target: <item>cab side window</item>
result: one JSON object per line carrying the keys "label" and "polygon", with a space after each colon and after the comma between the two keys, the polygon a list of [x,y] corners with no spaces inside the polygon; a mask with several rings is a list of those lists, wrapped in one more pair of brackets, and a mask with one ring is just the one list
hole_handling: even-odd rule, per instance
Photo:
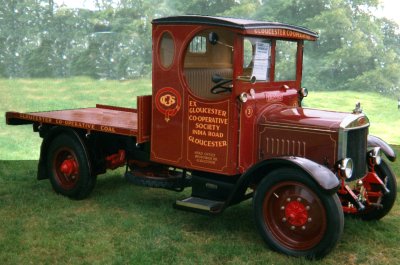
{"label": "cab side window", "polygon": [[[227,97],[231,94],[229,92],[218,94],[211,94],[211,88],[216,84],[212,82],[212,76],[217,74],[226,79],[232,79],[233,71],[233,45],[234,37],[233,33],[225,30],[223,31],[215,29],[198,32],[191,40],[187,46],[184,61],[184,68],[183,70],[185,79],[190,91],[197,97],[210,100],[216,100]],[[212,32],[216,33],[218,37],[218,41],[212,44],[209,40],[209,34]]]}
{"label": "cab side window", "polygon": [[174,59],[174,55],[175,49],[174,41],[171,34],[168,32],[164,32],[162,35],[161,40],[159,46],[159,57],[160,63],[162,67],[167,69],[168,68],[172,65]]}

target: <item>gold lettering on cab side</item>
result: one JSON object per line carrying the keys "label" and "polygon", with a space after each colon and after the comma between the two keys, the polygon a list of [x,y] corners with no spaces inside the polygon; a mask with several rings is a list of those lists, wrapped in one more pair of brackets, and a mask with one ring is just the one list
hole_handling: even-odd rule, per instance
{"label": "gold lettering on cab side", "polygon": [[196,151],[195,150],[194,155],[196,162],[208,164],[214,165],[218,160],[215,153],[204,152],[200,151]]}
{"label": "gold lettering on cab side", "polygon": [[315,38],[303,33],[290,30],[286,29],[272,29],[268,28],[270,29],[255,29],[253,30],[254,34],[264,35],[271,36],[282,37],[293,38],[310,40],[314,40]]}
{"label": "gold lettering on cab side", "polygon": [[227,157],[228,143],[228,122],[229,116],[227,111],[228,107],[227,103],[221,105],[219,104],[206,104],[189,99],[188,106],[188,133],[187,140],[189,144],[188,154],[190,162],[196,162],[196,164],[202,164],[205,166],[214,167],[218,167],[221,161]]}
{"label": "gold lettering on cab side", "polygon": [[[189,142],[199,145],[207,147],[222,147],[227,146],[227,141],[222,139],[226,136],[222,127],[227,127],[228,122],[227,111],[216,108],[210,107],[201,107],[197,106],[197,102],[193,101],[189,101],[189,130],[190,130],[188,138]],[[205,136],[206,139],[202,139],[198,136]]]}

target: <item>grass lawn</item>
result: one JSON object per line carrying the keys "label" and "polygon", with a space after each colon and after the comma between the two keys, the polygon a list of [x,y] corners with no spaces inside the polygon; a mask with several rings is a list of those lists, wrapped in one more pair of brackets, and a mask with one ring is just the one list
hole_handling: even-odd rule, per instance
{"label": "grass lawn", "polygon": [[[136,95],[151,94],[151,81],[146,79],[130,81],[102,81],[81,77],[68,79],[26,79],[8,80],[0,79],[0,147],[0,160],[38,159],[41,140],[38,136],[32,133],[32,126],[6,126],[4,112],[8,111],[29,112],[89,107],[93,107],[98,103],[126,107],[136,107]],[[353,111],[356,102],[360,102],[371,123],[370,132],[390,143],[400,145],[400,113],[397,109],[397,99],[385,97],[376,93],[363,93],[347,91],[333,92],[315,92],[311,91],[310,95],[304,100],[305,106],[309,107],[341,111]]]}
{"label": "grass lawn", "polygon": [[377,136],[392,144],[400,145],[400,111],[397,106],[397,98],[384,96],[378,93],[374,93],[370,92],[364,93],[349,91],[336,91],[324,92],[320,91],[316,92],[311,91],[308,97],[304,101],[305,105],[308,107],[331,110],[351,112],[354,108],[356,103],[360,102],[364,113],[367,115],[370,121],[370,134]]}
{"label": "grass lawn", "polygon": [[[346,264],[400,264],[400,204],[399,199],[390,213],[379,222],[366,222],[346,217],[343,237],[331,254],[321,261],[311,262],[278,254],[267,248],[255,228],[251,201],[247,201],[226,210],[222,215],[211,217],[172,209],[173,202],[190,194],[190,190],[179,193],[130,185],[122,178],[123,170],[119,169],[100,176],[94,191],[88,199],[81,201],[74,201],[55,194],[52,190],[49,181],[36,181],[36,172],[40,138],[32,132],[32,126],[5,126],[3,114],[0,120],[0,264],[271,264],[278,265],[325,264],[329,265]],[[84,77],[65,80],[0,80],[1,105],[0,113],[10,110],[21,111],[33,111],[94,106],[99,103],[130,107],[135,106],[136,94],[150,94],[150,81],[144,80],[123,82],[111,81],[95,81]],[[372,133],[385,139],[394,144],[400,144],[398,132],[400,118],[395,99],[384,98],[372,93],[360,94],[352,92],[312,92],[305,102],[306,106],[339,110],[352,110],[356,101],[361,102],[372,123],[371,128]],[[391,163],[396,174],[400,176],[400,162]],[[400,146],[395,146],[396,151],[400,153]]]}
{"label": "grass lawn", "polygon": [[37,134],[32,133],[32,126],[6,126],[5,121],[4,112],[9,111],[28,112],[93,107],[97,104],[102,104],[119,106],[124,107],[136,107],[136,96],[139,95],[151,94],[151,84],[150,80],[121,81],[105,81],[95,80],[84,77],[64,79],[24,79],[8,80],[0,79],[0,93],[1,97],[0,102],[0,160],[5,159],[11,160],[32,159],[38,159],[41,140]]}
{"label": "grass lawn", "polygon": [[[313,262],[289,257],[270,251],[265,245],[255,228],[251,201],[247,201],[228,209],[221,215],[212,217],[172,209],[172,203],[189,195],[189,190],[179,193],[130,185],[122,177],[123,170],[112,171],[99,177],[94,191],[88,199],[81,201],[74,201],[55,194],[52,190],[49,181],[39,181],[35,179],[37,161],[0,161],[0,264],[276,264],[292,265],[307,264],[319,265],[356,264],[368,264],[391,265],[400,263],[400,232],[400,203],[398,199],[390,214],[377,222],[366,222],[346,217],[343,237],[331,254],[321,261]],[[395,170],[399,176],[400,167],[397,161]]]}

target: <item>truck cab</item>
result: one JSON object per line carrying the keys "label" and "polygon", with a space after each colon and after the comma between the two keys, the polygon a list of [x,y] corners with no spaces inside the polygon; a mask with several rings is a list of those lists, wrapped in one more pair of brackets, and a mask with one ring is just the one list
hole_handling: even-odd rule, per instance
{"label": "truck cab", "polygon": [[338,242],[343,231],[345,213],[366,220],[379,220],[389,213],[396,199],[396,178],[387,161],[381,159],[382,153],[391,161],[395,161],[396,155],[390,146],[382,140],[368,133],[369,119],[362,111],[360,104],[348,112],[318,110],[302,106],[302,100],[309,92],[301,86],[304,41],[315,41],[318,37],[317,33],[302,27],[279,23],[220,17],[190,15],[153,19],[152,95],[138,96],[136,109],[102,105],[90,108],[28,113],[6,112],[6,122],[11,125],[33,124],[33,128],[43,139],[38,167],[38,179],[49,179],[55,191],[73,199],[83,199],[90,195],[96,183],[96,177],[107,170],[126,166],[126,180],[137,185],[181,191],[191,187],[191,196],[177,200],[174,204],[174,208],[214,215],[222,213],[226,208],[251,198],[253,202],[255,222],[261,236],[271,249],[293,256],[304,256],[311,259],[321,258],[328,254]]}
{"label": "truck cab", "polygon": [[[277,105],[300,108],[302,96],[301,83],[303,44],[304,40],[316,40],[317,34],[306,29],[278,23],[263,23],[239,19],[191,16],[159,18],[153,21],[153,103],[151,140],[152,144],[151,159],[155,161],[185,168],[191,168],[226,175],[241,174],[262,158],[257,151],[258,137],[254,137],[258,129],[254,125],[258,123],[260,113],[268,106]],[[298,155],[300,151],[292,152],[281,152],[285,155]]]}

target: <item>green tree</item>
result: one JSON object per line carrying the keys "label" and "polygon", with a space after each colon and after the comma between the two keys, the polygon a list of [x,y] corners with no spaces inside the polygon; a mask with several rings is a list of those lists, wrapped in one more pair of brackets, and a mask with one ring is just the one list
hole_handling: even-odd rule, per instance
{"label": "green tree", "polygon": [[0,16],[1,20],[0,27],[0,38],[2,41],[2,48],[0,51],[0,64],[4,70],[4,72],[7,76],[12,77],[24,76],[23,59],[31,50],[37,48],[38,42],[38,25],[40,22],[40,14],[44,13],[43,8],[40,4],[41,1],[29,0],[21,1],[11,0],[9,1],[4,1],[0,6]]}
{"label": "green tree", "polygon": [[320,37],[317,43],[306,42],[305,46],[306,52],[306,57],[304,61],[303,84],[320,89],[334,89],[373,90],[393,94],[398,93],[399,82],[393,73],[399,70],[398,66],[399,56],[399,40],[398,27],[386,20],[376,18],[369,12],[373,8],[377,8],[379,0],[295,0],[289,1],[275,0],[273,1],[264,1],[255,17],[265,20],[273,20],[293,24],[305,26],[318,32]]}
{"label": "green tree", "polygon": [[304,75],[303,84],[318,89],[338,89],[371,90],[394,94],[399,93],[399,77],[400,41],[399,26],[390,20],[374,18],[369,11],[379,5],[379,0],[192,0],[185,1],[173,0],[94,0],[97,8],[95,11],[72,9],[55,5],[53,0],[10,0],[0,4],[0,76],[13,77],[31,76],[36,77],[67,77],[73,75],[87,75],[97,78],[120,79],[141,77],[149,74],[151,70],[152,55],[151,24],[152,19],[163,16],[185,14],[219,15],[268,21],[275,21],[304,26],[317,31],[321,35],[317,43],[305,42]]}
{"label": "green tree", "polygon": [[36,78],[51,77],[53,76],[52,59],[52,48],[51,46],[53,41],[44,39],[41,43],[39,47],[35,49],[30,51],[24,58],[24,63],[23,63],[27,76]]}
{"label": "green tree", "polygon": [[174,10],[172,14],[191,14],[212,15],[221,14],[231,9],[231,8],[240,4],[239,1],[231,0],[189,0],[185,1],[175,0],[170,0],[168,5],[171,10]]}

